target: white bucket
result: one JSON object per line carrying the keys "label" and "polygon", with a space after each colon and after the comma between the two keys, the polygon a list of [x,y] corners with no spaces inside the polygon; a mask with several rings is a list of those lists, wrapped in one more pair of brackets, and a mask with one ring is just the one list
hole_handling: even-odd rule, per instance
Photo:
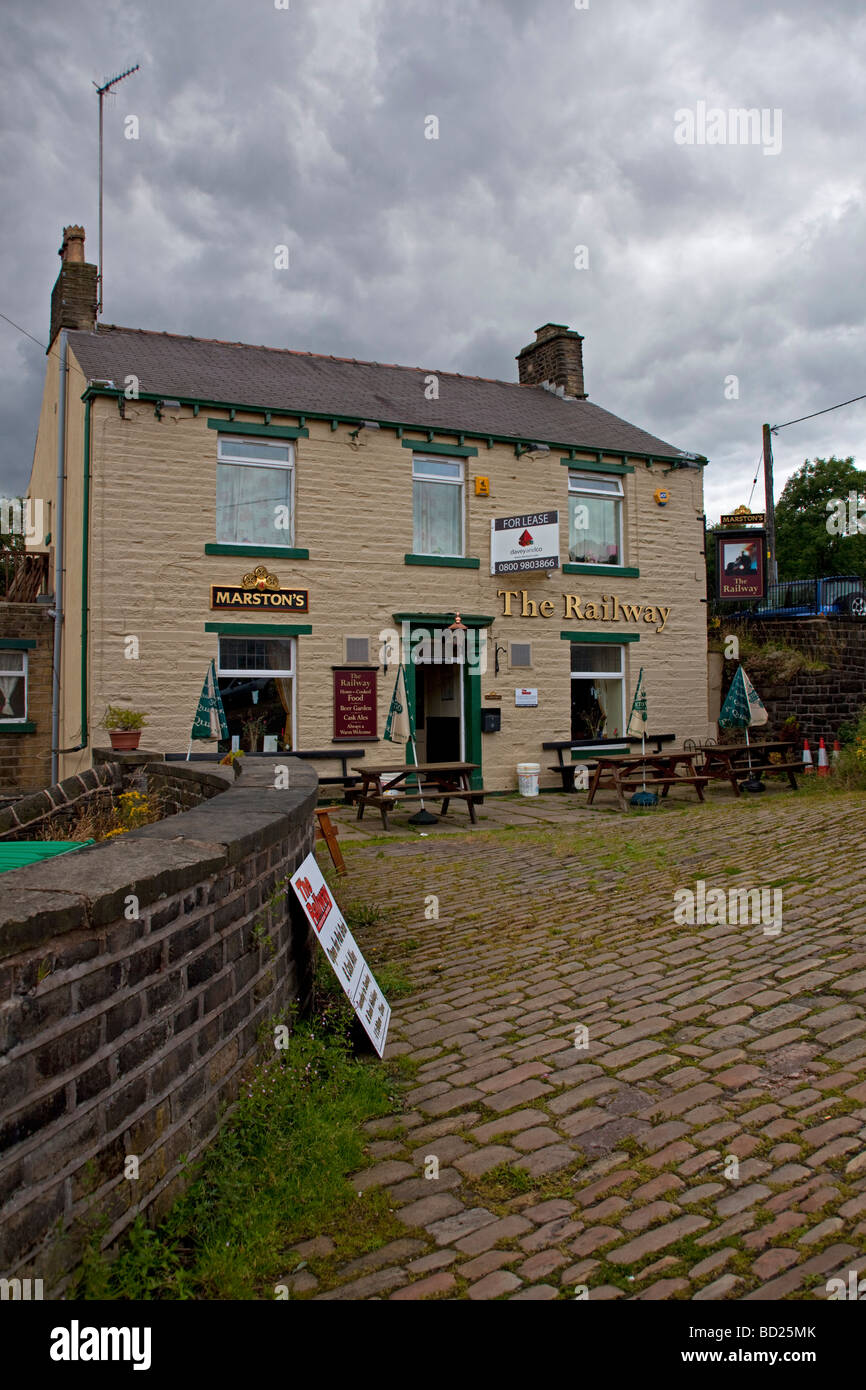
{"label": "white bucket", "polygon": [[541,770],[539,763],[519,763],[516,768],[520,795],[527,797],[534,797],[539,794],[538,781]]}

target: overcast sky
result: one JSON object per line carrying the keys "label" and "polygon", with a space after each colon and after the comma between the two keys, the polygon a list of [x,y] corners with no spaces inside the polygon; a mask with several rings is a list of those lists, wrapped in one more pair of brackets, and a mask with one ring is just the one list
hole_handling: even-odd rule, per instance
{"label": "overcast sky", "polygon": [[[93,86],[134,63],[142,65],[105,103],[105,322],[517,380],[515,355],[548,319],[582,332],[589,399],[680,447],[707,455],[706,512],[710,519],[748,499],[761,445],[761,422],[781,423],[866,392],[863,159],[866,10],[862,0],[591,0],[581,9],[571,0],[64,0],[3,0],[0,311],[45,344],[63,224],[85,224],[88,261],[97,253],[97,100]],[[44,369],[42,349],[0,319],[1,494],[24,489],[29,476]],[[805,457],[851,454],[866,467],[866,401],[782,431],[775,441],[777,491]],[[767,112],[758,143],[705,143],[676,141],[700,105]],[[289,270],[274,269],[274,247],[289,246]],[[428,116],[439,119],[438,140],[424,138]],[[130,114],[138,118],[139,139],[124,137]],[[575,268],[575,248],[586,246],[589,266]],[[752,506],[764,505],[760,480]]]}

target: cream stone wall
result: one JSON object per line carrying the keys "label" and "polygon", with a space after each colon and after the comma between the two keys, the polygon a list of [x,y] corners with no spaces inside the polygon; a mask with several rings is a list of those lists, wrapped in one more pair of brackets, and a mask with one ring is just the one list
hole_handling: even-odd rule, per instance
{"label": "cream stone wall", "polygon": [[[477,458],[466,459],[467,554],[480,559],[479,570],[405,565],[403,556],[413,550],[412,454],[391,431],[363,432],[358,448],[349,442],[349,426],[307,420],[310,437],[296,442],[296,547],[309,548],[309,560],[205,554],[204,545],[216,541],[215,486],[217,435],[206,420],[228,412],[187,407],[156,420],[152,403],[128,402],[124,420],[113,400],[96,398],[92,426],[89,722],[91,731],[108,703],[128,704],[149,712],[143,747],[183,753],[209,660],[217,655],[217,635],[203,630],[209,621],[274,626],[290,621],[311,624],[313,633],[297,637],[297,747],[340,747],[333,743],[332,666],[344,664],[344,636],[369,635],[375,661],[380,631],[394,626],[394,612],[464,613],[491,616],[489,667],[481,682],[482,703],[502,710],[502,732],[481,736],[484,784],[492,790],[514,788],[518,761],[555,761],[540,748],[544,740],[570,738],[570,648],[560,631],[640,632],[640,641],[627,647],[627,704],[641,664],[650,694],[650,730],[676,733],[677,741],[709,734],[700,471],[669,472],[634,460],[635,473],[624,475],[626,564],[640,569],[640,578],[562,574],[496,578],[488,573],[491,517],[558,507],[563,551],[567,555],[567,471],[556,450],[544,461],[516,459],[511,445],[480,446]],[[210,607],[211,584],[239,584],[244,573],[260,561],[278,575],[281,586],[309,589],[309,615],[215,612]],[[564,594],[601,605],[603,595],[625,603],[671,608],[662,632],[658,620],[588,622],[565,616]],[[533,668],[510,671],[505,657],[498,679],[493,674],[493,640],[506,647],[511,640],[532,640]],[[65,676],[64,742],[74,742],[77,728],[77,654],[69,651]],[[525,590],[530,599],[551,601],[552,616],[522,617],[520,600],[504,617],[504,589]],[[80,593],[80,529],[68,552],[70,602]],[[381,737],[396,671],[378,680]],[[395,744],[366,744],[366,760],[400,761]],[[515,686],[538,686],[538,708],[514,708]],[[474,475],[490,477],[490,497],[474,497]],[[657,487],[668,487],[672,499],[664,509],[652,500]],[[70,519],[80,511],[80,498],[70,484]],[[262,424],[262,415],[239,412],[236,420]],[[130,637],[138,639],[138,659],[127,658]],[[296,418],[272,416],[271,425],[297,424]],[[542,786],[558,781],[545,772]]]}
{"label": "cream stone wall", "polygon": [[[217,635],[203,630],[210,621],[275,627],[286,622],[310,623],[313,633],[297,637],[297,745],[301,748],[339,748],[333,737],[332,666],[344,664],[344,636],[369,636],[375,661],[381,632],[394,626],[395,612],[489,615],[488,669],[481,681],[482,706],[501,708],[502,732],[481,736],[484,784],[492,790],[513,788],[518,761],[553,762],[541,742],[570,737],[569,645],[559,632],[641,632],[626,650],[627,702],[642,664],[650,696],[650,730],[677,733],[677,743],[712,732],[708,717],[700,472],[632,462],[635,472],[624,476],[625,564],[641,570],[638,578],[562,573],[503,578],[489,575],[490,518],[558,507],[563,557],[567,554],[568,473],[555,449],[545,460],[516,459],[512,446],[479,444],[477,457],[466,459],[466,554],[480,559],[479,570],[406,565],[403,556],[413,550],[412,452],[389,430],[362,433],[357,448],[350,443],[348,426],[308,420],[309,438],[296,441],[295,546],[309,549],[309,560],[205,554],[205,545],[216,541],[215,481],[217,436],[206,420],[229,414],[203,406],[196,418],[190,406],[156,419],[152,403],[127,402],[123,419],[114,400],[97,396],[92,407],[91,436],[88,745],[105,741],[97,725],[108,703],[126,704],[149,712],[144,746],[182,753],[209,660],[217,655]],[[71,351],[67,425],[66,571],[61,748],[80,742],[80,656],[84,434],[83,377]],[[261,561],[279,577],[281,586],[309,589],[309,615],[214,612],[210,607],[211,584],[239,584],[244,573]],[[49,356],[30,495],[55,502],[58,353]],[[533,667],[510,670],[505,655],[498,678],[493,674],[493,643],[507,647],[513,640],[532,641]],[[613,619],[613,596],[622,604],[671,608],[665,623]],[[566,597],[607,606],[608,621],[591,622],[566,614]],[[395,672],[379,673],[379,730],[382,735]],[[400,749],[386,742],[366,745],[366,761],[398,762]],[[526,591],[527,607],[549,601],[536,617],[522,616],[523,598],[511,599],[511,616],[505,616],[504,590]],[[517,686],[538,686],[538,708],[514,708]],[[90,764],[90,749],[61,758],[63,776]],[[474,496],[474,476],[490,477],[490,497]],[[672,495],[663,509],[652,498],[661,485]],[[236,419],[261,424],[262,414],[239,412]],[[298,418],[273,416],[271,424],[295,425]],[[542,786],[558,782],[545,771]]]}

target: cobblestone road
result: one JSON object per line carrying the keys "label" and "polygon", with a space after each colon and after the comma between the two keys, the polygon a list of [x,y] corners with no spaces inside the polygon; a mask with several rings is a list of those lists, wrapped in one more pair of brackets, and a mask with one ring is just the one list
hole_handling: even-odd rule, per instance
{"label": "cobblestone road", "polygon": [[[369,1124],[371,1165],[353,1178],[355,1188],[384,1187],[407,1236],[336,1270],[307,1297],[549,1300],[576,1297],[584,1285],[590,1299],[774,1299],[827,1297],[827,1279],[866,1273],[866,911],[863,900],[865,840],[862,796],[795,794],[778,789],[759,800],[722,800],[636,816],[597,814],[560,795],[500,804],[495,818],[518,823],[462,833],[347,844],[350,877],[339,882],[339,897],[382,903],[388,921],[361,934],[364,947],[401,966],[414,990],[394,1003],[388,1054],[408,1057],[416,1067],[401,1115]],[[674,892],[710,888],[782,889],[782,923],[676,923]]]}

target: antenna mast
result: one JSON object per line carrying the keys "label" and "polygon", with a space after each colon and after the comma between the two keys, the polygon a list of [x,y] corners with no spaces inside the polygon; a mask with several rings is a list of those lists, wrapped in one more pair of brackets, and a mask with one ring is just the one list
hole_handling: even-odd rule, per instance
{"label": "antenna mast", "polygon": [[108,81],[100,87],[94,82],[98,94],[99,118],[98,197],[99,206],[98,257],[98,292],[97,315],[101,314],[103,306],[103,107],[104,95],[114,86],[125,78],[139,70],[140,64],[125,70]]}

